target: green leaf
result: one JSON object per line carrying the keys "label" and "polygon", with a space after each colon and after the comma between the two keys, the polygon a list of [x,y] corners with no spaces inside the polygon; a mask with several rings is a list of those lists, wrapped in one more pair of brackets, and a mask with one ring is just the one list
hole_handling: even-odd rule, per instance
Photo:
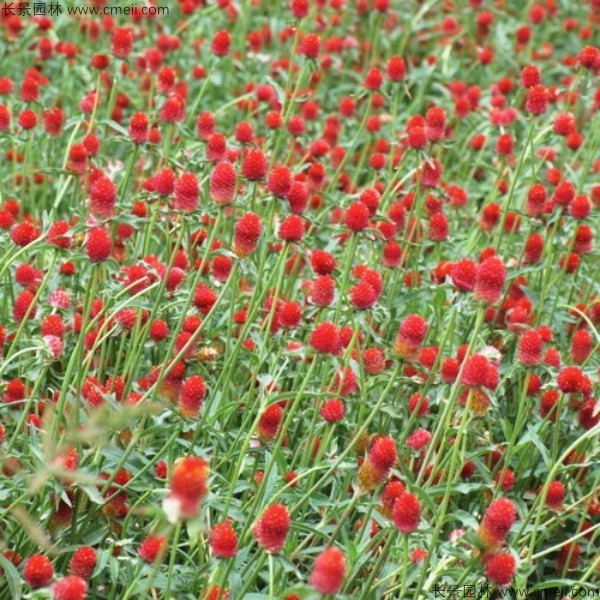
{"label": "green leaf", "polygon": [[0,554],[0,564],[3,568],[5,577],[13,600],[17,600],[21,599],[22,585],[21,579],[17,570],[11,562],[2,554]]}

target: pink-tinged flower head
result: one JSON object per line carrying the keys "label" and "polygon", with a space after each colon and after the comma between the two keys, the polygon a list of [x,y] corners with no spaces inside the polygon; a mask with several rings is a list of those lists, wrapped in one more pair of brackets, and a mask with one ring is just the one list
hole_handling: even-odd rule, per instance
{"label": "pink-tinged flower head", "polygon": [[482,300],[490,304],[495,302],[501,297],[506,275],[506,271],[503,262],[498,258],[493,256],[486,259],[479,265],[474,290],[474,295],[477,300]]}
{"label": "pink-tinged flower head", "polygon": [[398,531],[406,534],[414,532],[419,527],[421,508],[420,503],[416,496],[408,492],[403,492],[396,500],[393,506],[392,515],[394,525]]}
{"label": "pink-tinged flower head", "polygon": [[211,197],[216,204],[224,205],[233,202],[235,194],[236,182],[236,174],[232,164],[226,161],[218,164],[213,168],[210,177],[210,193]]}
{"label": "pink-tinged flower head", "polygon": [[85,580],[79,576],[71,575],[57,580],[51,587],[50,591],[52,600],[85,600],[88,589],[88,586]]}
{"label": "pink-tinged flower head", "polygon": [[572,336],[570,348],[570,356],[573,362],[580,364],[586,361],[592,351],[593,345],[593,340],[591,334],[585,329],[578,329]]}
{"label": "pink-tinged flower head", "polygon": [[418,451],[423,449],[424,447],[428,445],[432,438],[432,436],[430,432],[422,428],[420,428],[411,433],[406,440],[407,447],[414,451]]}
{"label": "pink-tinged flower head", "polygon": [[272,194],[278,197],[286,197],[291,189],[292,181],[292,176],[290,171],[286,166],[280,165],[275,165],[268,174],[267,183],[267,187]]}
{"label": "pink-tinged flower head", "polygon": [[250,149],[245,155],[242,162],[241,173],[248,181],[255,181],[263,179],[265,176],[268,168],[267,161],[262,151],[258,149]]}
{"label": "pink-tinged flower head", "polygon": [[301,19],[307,16],[309,12],[310,6],[309,0],[290,0],[290,11],[295,19]]}
{"label": "pink-tinged flower head", "polygon": [[166,123],[174,123],[183,121],[185,117],[185,100],[177,94],[174,94],[166,99],[161,108],[158,114],[160,120]]}
{"label": "pink-tinged flower head", "polygon": [[397,453],[395,443],[392,438],[385,436],[381,436],[374,441],[368,453],[367,458],[376,469],[385,473],[386,475],[393,466],[397,458]]}
{"label": "pink-tinged flower head", "polygon": [[255,248],[261,232],[261,227],[260,218],[255,213],[249,212],[241,216],[235,225],[234,230],[233,250],[238,256],[243,257],[251,253]]}
{"label": "pink-tinged flower head", "polygon": [[548,103],[548,94],[546,88],[541,85],[536,85],[528,89],[525,102],[525,107],[527,111],[534,115],[542,114],[546,111]]}
{"label": "pink-tinged flower head", "polygon": [[543,343],[541,335],[535,330],[530,330],[523,332],[519,338],[517,346],[517,355],[520,363],[527,366],[534,366],[539,364],[542,359],[542,347]]}
{"label": "pink-tinged flower head", "polygon": [[272,504],[265,508],[263,512],[252,528],[252,533],[258,544],[262,549],[271,554],[279,553],[283,548],[290,525],[290,519],[288,511],[286,507],[280,504]]}
{"label": "pink-tinged flower head", "polygon": [[319,554],[315,560],[312,572],[309,579],[311,586],[320,593],[325,595],[337,593],[342,585],[346,569],[346,560],[343,553],[338,549],[334,547],[330,547]]}
{"label": "pink-tinged flower head", "polygon": [[169,495],[165,502],[165,509],[170,520],[175,522],[181,518],[189,518],[198,514],[200,501],[207,491],[207,483],[209,472],[209,465],[204,459],[193,456],[181,458],[175,463],[171,477]]}
{"label": "pink-tinged flower head", "polygon": [[192,212],[198,207],[199,187],[197,179],[193,173],[185,172],[176,181],[174,187],[173,207],[177,210],[184,212]]}
{"label": "pink-tinged flower head", "polygon": [[57,107],[50,108],[42,113],[42,121],[45,133],[52,136],[60,135],[64,122],[64,114],[61,109]]}
{"label": "pink-tinged flower head", "polygon": [[89,205],[92,216],[102,219],[107,219],[113,217],[115,212],[116,186],[108,177],[100,176],[90,185],[90,201]]}
{"label": "pink-tinged flower head", "polygon": [[147,116],[141,112],[137,112],[131,116],[129,124],[129,136],[132,141],[137,144],[142,144],[146,142],[148,138],[148,129],[149,125]]}

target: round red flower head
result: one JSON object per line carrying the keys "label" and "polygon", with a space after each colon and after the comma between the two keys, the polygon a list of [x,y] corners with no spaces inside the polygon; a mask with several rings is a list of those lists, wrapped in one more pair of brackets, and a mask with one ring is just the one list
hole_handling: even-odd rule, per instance
{"label": "round red flower head", "polygon": [[493,556],[486,562],[485,569],[486,578],[490,581],[500,586],[505,586],[509,584],[514,575],[516,567],[516,562],[513,556],[508,553],[500,553]]}
{"label": "round red flower head", "polygon": [[237,552],[237,537],[235,532],[232,527],[230,519],[222,523],[218,524],[214,526],[210,533],[209,542],[212,553],[218,558],[228,558],[234,556]]}
{"label": "round red flower head", "polygon": [[319,554],[315,560],[312,572],[310,576],[310,584],[320,593],[325,595],[336,594],[342,586],[346,568],[346,560],[343,553],[335,547],[330,547]]}
{"label": "round red flower head", "polygon": [[511,500],[501,497],[491,503],[485,513],[478,531],[478,536],[481,540],[487,549],[498,547],[504,542],[510,529],[515,521],[516,516],[516,512],[514,504]]}
{"label": "round red flower head", "polygon": [[88,586],[85,580],[80,577],[72,575],[60,579],[53,584],[50,589],[52,600],[83,600],[86,596],[88,590]]}
{"label": "round red flower head", "polygon": [[188,456],[177,461],[174,466],[170,483],[170,492],[163,502],[163,508],[170,522],[175,523],[179,520],[196,516],[199,511],[200,501],[207,491],[207,481],[209,473],[209,466],[207,461],[201,458],[193,456]]}
{"label": "round red flower head", "polygon": [[33,554],[25,560],[23,571],[23,577],[26,583],[32,588],[38,588],[46,586],[51,580],[54,573],[52,565],[48,558],[40,554]]}
{"label": "round red flower head", "polygon": [[271,554],[279,553],[283,548],[290,525],[290,519],[288,511],[286,507],[280,504],[273,504],[267,506],[252,528],[252,533],[258,544],[262,549]]}
{"label": "round red flower head", "polygon": [[418,528],[420,520],[420,514],[421,510],[420,503],[416,496],[408,492],[403,492],[396,500],[393,506],[392,515],[394,525],[398,531],[407,534],[413,532]]}

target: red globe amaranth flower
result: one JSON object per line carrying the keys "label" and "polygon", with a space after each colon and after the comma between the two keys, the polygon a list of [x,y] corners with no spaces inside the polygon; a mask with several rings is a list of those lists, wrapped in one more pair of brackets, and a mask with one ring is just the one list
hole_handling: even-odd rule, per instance
{"label": "red globe amaranth flower", "polygon": [[406,534],[412,533],[417,530],[420,520],[421,508],[420,503],[416,496],[408,492],[404,492],[398,497],[394,503],[392,511],[392,517],[394,525],[399,532]]}
{"label": "red globe amaranth flower", "polygon": [[114,216],[115,212],[116,187],[110,179],[101,175],[90,185],[90,202],[89,204],[90,212],[94,217],[102,219],[108,219]]}
{"label": "red globe amaranth flower", "polygon": [[302,240],[305,229],[305,222],[300,216],[292,214],[287,216],[282,222],[279,227],[278,233],[278,237],[287,242],[298,242]]}
{"label": "red globe amaranth flower", "polygon": [[228,30],[222,30],[215,33],[212,39],[211,44],[211,50],[216,56],[221,57],[227,56],[229,54],[230,46],[230,36]]}
{"label": "red globe amaranth flower", "polygon": [[51,563],[47,557],[39,554],[33,554],[25,560],[23,571],[23,577],[26,583],[32,588],[39,588],[48,585],[54,575],[54,571]]}
{"label": "red globe amaranth flower", "polygon": [[185,380],[182,385],[178,401],[178,405],[179,409],[184,416],[188,418],[197,418],[202,402],[206,392],[206,387],[203,379],[198,375],[192,375]]}
{"label": "red globe amaranth flower", "polygon": [[539,364],[542,360],[542,347],[543,341],[541,335],[535,330],[530,330],[522,333],[522,334],[519,338],[517,346],[517,355],[520,363],[527,366],[534,366]]}
{"label": "red globe amaranth flower", "polygon": [[69,562],[69,574],[86,579],[91,576],[95,568],[97,560],[96,551],[92,548],[88,546],[82,546],[75,551]]}
{"label": "red globe amaranth flower", "polygon": [[486,548],[494,548],[500,546],[505,540],[511,527],[515,521],[516,515],[516,510],[513,502],[506,498],[499,498],[490,504],[485,513],[478,531],[478,536]]}
{"label": "red globe amaranth flower", "polygon": [[546,492],[545,499],[545,503],[547,507],[553,510],[560,510],[562,507],[565,494],[565,489],[562,483],[556,480],[549,483]]}
{"label": "red globe amaranth flower", "polygon": [[220,163],[215,166],[211,173],[210,180],[210,193],[211,197],[215,203],[222,205],[231,203],[234,199],[236,186],[236,174],[233,165],[226,161]]}
{"label": "red globe amaranth flower", "polygon": [[596,64],[600,55],[600,51],[598,48],[591,46],[586,46],[581,49],[578,55],[578,61],[581,66],[586,69],[592,69]]}
{"label": "red globe amaranth flower", "polygon": [[133,33],[131,29],[127,28],[117,28],[113,31],[111,43],[111,51],[117,58],[124,58],[128,57],[132,50],[133,44]]}
{"label": "red globe amaranth flower", "polygon": [[394,440],[385,436],[381,436],[374,441],[368,453],[367,459],[376,470],[387,476],[390,470],[396,461],[397,457],[397,454]]}
{"label": "red globe amaranth flower", "polygon": [[253,526],[252,531],[254,537],[260,547],[267,552],[271,554],[277,554],[282,550],[285,542],[290,525],[290,519],[288,511],[285,506],[278,504],[271,504],[265,508],[261,515]]}
{"label": "red globe amaranth flower", "polygon": [[462,258],[452,265],[450,276],[453,284],[459,291],[466,292],[473,291],[477,275],[478,264],[470,258]]}
{"label": "red globe amaranth flower", "polygon": [[593,346],[593,342],[591,334],[585,329],[578,329],[572,336],[570,348],[570,356],[574,363],[583,364],[591,354]]}
{"label": "red globe amaranth flower", "polygon": [[400,57],[396,56],[391,56],[388,60],[386,64],[386,74],[387,78],[391,81],[396,82],[402,81],[405,77],[406,73],[406,65],[404,60]]}
{"label": "red globe amaranth flower", "polygon": [[243,176],[250,181],[257,181],[262,179],[265,177],[267,170],[267,161],[262,151],[258,149],[250,149],[245,155],[242,162],[241,172]]}
{"label": "red globe amaranth flower", "polygon": [[238,256],[243,257],[249,254],[254,250],[261,233],[261,227],[260,218],[254,213],[250,212],[243,215],[237,222],[234,228],[233,250]]}
{"label": "red globe amaranth flower", "polygon": [[58,107],[54,107],[47,110],[42,113],[42,122],[45,133],[51,136],[56,136],[61,133],[65,118],[62,110]]}
{"label": "red globe amaranth flower", "polygon": [[138,554],[142,560],[148,563],[153,563],[162,556],[163,558],[166,554],[168,549],[168,543],[166,537],[161,535],[150,535],[143,540],[138,549]]}
{"label": "red globe amaranth flower", "polygon": [[347,209],[344,222],[347,228],[354,232],[358,232],[364,230],[368,226],[370,218],[369,210],[363,202],[358,201],[351,204]]}
{"label": "red globe amaranth flower", "polygon": [[501,297],[506,275],[506,271],[503,262],[498,258],[493,256],[486,259],[479,264],[474,289],[474,295],[477,300],[482,300],[490,304],[494,303]]}
{"label": "red globe amaranth flower", "polygon": [[338,330],[334,324],[330,322],[323,322],[315,326],[315,327],[310,336],[309,343],[313,349],[320,353],[327,354],[336,354],[340,348],[340,342]]}
{"label": "red globe amaranth flower", "polygon": [[112,242],[109,234],[104,228],[93,228],[88,231],[85,244],[85,250],[87,255],[91,262],[104,262],[110,255],[112,247]]}
{"label": "red globe amaranth flower", "polygon": [[534,85],[528,89],[525,102],[525,107],[527,111],[534,115],[538,115],[546,112],[548,101],[548,96],[547,91],[542,85]]}
{"label": "red globe amaranth flower", "polygon": [[425,320],[418,315],[409,315],[404,318],[399,327],[394,346],[394,352],[408,358],[414,357],[418,348],[424,340],[428,330],[428,326]]}
{"label": "red globe amaranth flower", "polygon": [[209,540],[210,549],[217,558],[228,558],[236,555],[237,551],[237,537],[235,532],[232,527],[230,519],[222,523],[218,524],[213,527],[210,533]]}
{"label": "red globe amaranth flower", "polygon": [[290,171],[287,167],[280,165],[275,165],[268,174],[267,183],[267,187],[272,194],[281,198],[288,196],[292,185],[292,176]]}
{"label": "red globe amaranth flower", "polygon": [[40,234],[38,230],[29,222],[22,222],[15,225],[10,232],[10,238],[14,244],[20,247],[26,246],[39,238]]}
{"label": "red globe amaranth flower", "polygon": [[58,580],[52,585],[50,589],[52,600],[83,600],[86,596],[88,590],[88,586],[84,578],[72,575]]}
{"label": "red globe amaranth flower", "polygon": [[344,416],[345,412],[344,406],[341,400],[334,398],[327,400],[323,403],[319,412],[320,416],[326,421],[331,423],[342,420]]}
{"label": "red globe amaranth flower", "polygon": [[174,186],[173,205],[174,209],[184,212],[191,212],[196,210],[198,204],[199,190],[199,185],[196,177],[193,173],[185,172],[176,180]]}
{"label": "red globe amaranth flower", "polygon": [[485,577],[491,582],[500,586],[507,586],[513,578],[516,568],[516,562],[512,555],[508,553],[500,553],[491,557],[485,564]]}
{"label": "red globe amaranth flower", "polygon": [[557,379],[557,385],[561,392],[566,394],[571,393],[575,393],[581,391],[585,381],[585,377],[580,368],[573,366],[567,366],[559,372]]}
{"label": "red globe amaranth flower", "polygon": [[142,144],[146,142],[148,138],[148,129],[149,125],[147,116],[144,113],[138,112],[131,116],[129,124],[129,136],[132,141],[137,144]]}
{"label": "red globe amaranth flower", "polygon": [[311,575],[309,580],[312,587],[318,592],[325,595],[337,593],[341,587],[343,582],[346,569],[346,560],[343,553],[338,549],[334,547],[330,547],[323,551],[316,557]]}
{"label": "red globe amaranth flower", "polygon": [[311,59],[315,59],[319,56],[321,42],[319,36],[315,34],[307,34],[301,40],[299,48],[299,52],[307,58]]}
{"label": "red globe amaranth flower", "polygon": [[180,518],[189,518],[194,516],[198,513],[200,501],[207,491],[207,481],[209,473],[209,467],[208,462],[201,458],[193,456],[188,456],[176,461],[171,475],[169,495],[165,501],[168,505],[165,509],[174,522]]}
{"label": "red globe amaranth flower", "polygon": [[309,12],[310,7],[309,0],[290,0],[289,4],[290,6],[290,10],[294,18],[301,19],[307,16]]}

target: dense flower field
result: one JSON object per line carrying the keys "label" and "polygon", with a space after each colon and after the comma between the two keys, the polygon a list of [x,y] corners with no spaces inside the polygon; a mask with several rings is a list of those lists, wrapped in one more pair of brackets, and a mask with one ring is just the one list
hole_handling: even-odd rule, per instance
{"label": "dense flower field", "polygon": [[600,199],[600,1],[555,0],[178,0],[161,16],[70,15],[64,10],[51,16],[0,15],[0,598],[198,599],[413,598],[493,598],[508,593],[597,594],[600,574],[599,254],[595,247]]}

